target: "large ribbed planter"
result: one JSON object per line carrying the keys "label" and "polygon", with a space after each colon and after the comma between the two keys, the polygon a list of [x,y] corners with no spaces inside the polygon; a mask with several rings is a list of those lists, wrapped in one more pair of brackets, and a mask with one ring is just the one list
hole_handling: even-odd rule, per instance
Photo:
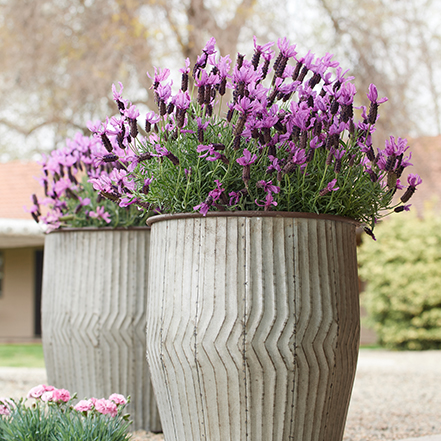
{"label": "large ribbed planter", "polygon": [[150,227],[129,229],[94,229],[64,230],[50,233],[45,240],[42,298],[42,335],[44,354],[49,384],[77,393],[80,399],[87,397],[106,398],[113,392],[131,396],[131,403],[128,408],[133,424],[130,428],[162,431],[150,379],[150,375],[145,355],[146,351],[145,338],[146,314],[147,270],[149,257]]}
{"label": "large ribbed planter", "polygon": [[210,213],[205,217],[194,215],[167,215],[151,217],[149,221],[152,228],[150,265],[147,322],[147,355],[166,441],[341,441],[356,369],[359,339],[359,307],[356,250],[356,223],[345,219],[292,213]]}

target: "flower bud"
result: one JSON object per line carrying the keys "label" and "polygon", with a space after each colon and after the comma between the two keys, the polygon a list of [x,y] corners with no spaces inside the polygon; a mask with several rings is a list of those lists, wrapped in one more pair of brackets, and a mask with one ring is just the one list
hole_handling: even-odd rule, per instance
{"label": "flower bud", "polygon": [[113,150],[112,145],[107,135],[108,134],[103,133],[101,136],[101,140],[103,145],[110,154]]}
{"label": "flower bud", "polygon": [[415,192],[416,188],[415,186],[410,185],[406,190],[402,197],[400,198],[401,202],[405,203],[412,197]]}

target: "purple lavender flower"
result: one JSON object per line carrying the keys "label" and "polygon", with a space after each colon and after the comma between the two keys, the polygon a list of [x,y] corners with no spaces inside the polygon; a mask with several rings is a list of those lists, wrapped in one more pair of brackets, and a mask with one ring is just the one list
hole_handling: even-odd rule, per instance
{"label": "purple lavender flower", "polygon": [[280,192],[280,187],[277,186],[273,184],[272,185],[272,180],[268,181],[261,180],[256,184],[258,188],[262,188],[265,192],[269,192],[278,193]]}
{"label": "purple lavender flower", "polygon": [[259,64],[260,58],[262,54],[268,54],[272,47],[274,43],[272,42],[267,43],[264,45],[258,45],[257,42],[257,37],[255,36],[253,37],[254,49],[254,54],[251,62],[252,66],[253,64],[254,70],[257,70]]}
{"label": "purple lavender flower", "polygon": [[415,187],[421,184],[422,182],[422,181],[421,177],[416,174],[414,174],[410,173],[407,179],[409,186]]}
{"label": "purple lavender flower", "polygon": [[221,197],[224,190],[222,187],[222,183],[218,180],[217,179],[214,181],[216,184],[216,189],[213,190],[209,192],[209,196],[211,196],[212,197],[214,202],[218,201]]}
{"label": "purple lavender flower", "polygon": [[202,52],[203,52],[202,55],[198,56],[197,59],[196,63],[193,70],[193,77],[197,78],[196,77],[199,72],[206,67],[208,60],[209,56],[214,54],[216,53],[215,48],[216,41],[214,37],[212,37],[206,44]]}
{"label": "purple lavender flower", "polygon": [[276,156],[269,155],[268,158],[270,160],[270,164],[267,168],[267,173],[271,173],[274,171],[281,172],[282,170],[282,169],[279,158],[275,157]]}
{"label": "purple lavender flower", "polygon": [[[218,57],[214,37],[208,41],[194,67],[193,74],[198,91],[193,103],[187,91],[190,68],[189,59],[181,70],[182,76],[181,87],[176,95],[172,94],[169,70],[156,70],[152,79],[160,117],[153,113],[146,118],[147,138],[132,142],[132,121],[138,117],[130,114],[131,105],[124,101],[123,118],[111,119],[111,128],[105,123],[94,128],[98,139],[103,142],[108,151],[97,154],[103,159],[94,163],[109,171],[113,163],[105,162],[117,156],[116,166],[135,176],[127,185],[114,179],[106,190],[121,203],[135,203],[151,210],[150,206],[160,208],[162,212],[181,210],[183,205],[167,196],[172,205],[162,204],[156,195],[161,193],[161,179],[155,181],[159,191],[149,191],[150,184],[144,178],[171,170],[165,157],[184,170],[193,167],[193,175],[185,172],[184,185],[202,179],[203,188],[207,187],[207,180],[218,178],[217,185],[194,209],[205,215],[212,208],[222,210],[228,205],[225,194],[229,194],[230,206],[240,205],[241,209],[250,209],[254,203],[266,210],[275,209],[275,193],[283,193],[283,197],[277,197],[278,209],[285,210],[307,209],[316,211],[326,210],[349,216],[352,209],[359,221],[368,222],[373,216],[362,207],[364,203],[375,211],[377,192],[368,193],[367,188],[375,187],[383,195],[401,188],[399,178],[412,156],[404,156],[407,146],[405,140],[391,138],[377,156],[372,147],[372,135],[375,130],[372,106],[376,109],[386,98],[379,99],[375,85],[370,85],[368,94],[372,108],[361,107],[362,121],[355,123],[353,108],[355,89],[347,70],[343,70],[329,53],[317,58],[310,50],[303,58],[298,56],[295,46],[286,38],[277,39],[278,54],[273,65],[274,76],[268,87],[263,81],[274,59],[273,42],[260,46],[254,36],[254,54],[251,61],[239,53],[234,68],[229,57]],[[233,95],[226,118],[212,117],[218,94],[223,95],[226,87],[232,88]],[[76,167],[73,159],[65,164],[54,164],[59,189],[63,187],[63,174],[70,174],[69,167]],[[153,158],[147,162],[139,162],[140,150]],[[115,99],[122,100],[122,86],[113,89]],[[330,204],[328,198],[317,198],[329,193],[335,195],[336,204]],[[191,195],[187,200],[194,200],[195,190],[191,184],[186,186]],[[408,186],[411,192],[419,183],[415,177]],[[232,163],[226,168],[220,161],[227,165],[231,156],[242,169]],[[244,188],[236,179],[241,171]],[[311,202],[302,200],[311,198],[311,189],[315,189]],[[377,198],[385,206],[388,198]],[[321,82],[321,91],[313,90]],[[219,181],[227,185],[225,192]],[[125,153],[127,146],[133,152]],[[102,138],[109,137],[109,144]],[[257,186],[252,190],[251,181]]]}
{"label": "purple lavender flower", "polygon": [[167,102],[169,98],[170,98],[172,93],[171,84],[169,83],[164,85],[160,84],[157,88],[156,91],[158,99],[163,102]]}
{"label": "purple lavender flower", "polygon": [[110,118],[106,118],[106,122],[105,124],[100,121],[93,122],[89,121],[87,124],[88,129],[93,133],[95,137],[99,137],[103,145],[110,154],[113,149],[112,143],[109,138],[109,135],[116,135],[117,133],[108,129],[109,119]]}
{"label": "purple lavender flower", "polygon": [[292,156],[291,161],[293,164],[300,165],[304,164],[306,160],[306,157],[305,150],[297,147],[295,145],[292,141],[290,144],[291,148],[291,152]]}
{"label": "purple lavender flower", "polygon": [[385,143],[385,150],[384,150],[387,156],[394,156],[396,157],[404,153],[409,147],[407,144],[407,139],[405,139],[398,137],[396,141],[395,142],[395,137],[391,136],[390,135],[390,140],[386,140]]}
{"label": "purple lavender flower", "polygon": [[236,162],[243,166],[248,166],[254,163],[257,159],[257,155],[255,154],[251,155],[251,152],[247,149],[245,148],[243,152],[243,157],[236,159]]}
{"label": "purple lavender flower", "polygon": [[190,60],[188,57],[185,62],[185,68],[181,68],[180,71],[182,75],[181,80],[181,90],[184,92],[186,92],[188,88],[188,83],[190,68]]}
{"label": "purple lavender flower", "polygon": [[337,67],[336,70],[336,77],[334,80],[334,82],[331,90],[329,90],[329,93],[331,93],[338,90],[345,83],[354,79],[354,77],[352,76],[345,77],[345,76],[349,70],[350,69],[348,69],[344,71],[341,67]]}
{"label": "purple lavender flower", "polygon": [[236,162],[243,166],[242,179],[246,187],[248,187],[248,183],[250,179],[250,165],[254,163],[257,159],[257,155],[255,153],[252,157],[250,152],[245,148],[243,152],[244,156],[240,158],[236,159]]}
{"label": "purple lavender flower", "polygon": [[214,146],[212,144],[208,145],[199,145],[196,150],[199,153],[205,152],[206,153],[198,156],[201,158],[206,158],[206,160],[211,161],[215,161],[221,158],[221,154],[215,150]]}
{"label": "purple lavender flower", "polygon": [[318,193],[320,194],[318,195],[323,196],[330,192],[339,190],[339,187],[336,187],[337,179],[335,178],[327,184],[327,186]]}
{"label": "purple lavender flower", "polygon": [[378,92],[376,87],[374,84],[370,84],[369,88],[369,92],[367,94],[368,99],[373,103],[380,104],[385,102],[389,99],[386,97],[384,97],[380,99],[378,99]]}
{"label": "purple lavender flower", "polygon": [[129,207],[129,206],[134,204],[138,204],[139,201],[133,196],[124,196],[120,198],[118,205],[119,207],[124,208]]}
{"label": "purple lavender flower", "polygon": [[111,221],[110,215],[107,211],[106,213],[104,206],[100,206],[96,208],[96,211],[91,211],[89,212],[89,216],[96,219],[101,219],[105,221],[106,223],[110,223]]}
{"label": "purple lavender flower", "polygon": [[92,183],[94,189],[101,192],[109,192],[109,193],[113,191],[112,182],[112,181],[108,175],[103,174],[97,178],[91,178],[87,181],[91,183]]}
{"label": "purple lavender flower", "polygon": [[34,193],[31,197],[33,204],[30,209],[24,207],[24,210],[29,213],[30,213],[33,218],[37,223],[39,222],[39,218],[41,215],[39,203],[36,195]]}
{"label": "purple lavender flower", "polygon": [[144,183],[142,187],[142,193],[147,194],[148,194],[150,185],[152,183],[153,179],[153,177],[149,178],[144,179]]}
{"label": "purple lavender flower", "polygon": [[122,193],[129,191],[131,192],[135,190],[136,185],[133,179],[126,170],[121,170],[113,169],[109,175],[109,179],[110,178],[114,186],[116,186],[119,192]]}
{"label": "purple lavender flower", "polygon": [[206,216],[211,206],[211,201],[212,203],[211,199],[209,202],[204,202],[198,205],[193,207],[193,210],[198,211],[204,216]]}
{"label": "purple lavender flower", "polygon": [[170,70],[168,69],[159,69],[159,72],[155,66],[154,68],[155,72],[153,78],[147,71],[147,75],[153,82],[153,86],[152,84],[151,88],[157,89],[162,82],[167,80],[170,75]]}
{"label": "purple lavender flower", "polygon": [[151,129],[152,124],[156,124],[160,120],[160,116],[155,113],[156,112],[151,111],[146,114],[145,127],[146,132],[149,133]]}
{"label": "purple lavender flower", "polygon": [[210,207],[217,201],[222,198],[222,197],[224,190],[222,187],[222,183],[218,180],[215,180],[216,185],[216,189],[210,191],[205,201],[202,203],[198,205],[193,207],[194,211],[199,211],[205,217],[208,212]]}
{"label": "purple lavender flower", "polygon": [[237,205],[239,202],[240,198],[242,195],[242,193],[232,191],[234,192],[230,192],[229,195],[230,199],[229,200],[229,204],[230,206]]}
{"label": "purple lavender flower", "polygon": [[405,205],[399,206],[394,209],[394,212],[398,213],[401,212],[406,211],[410,211],[411,204],[407,205]]}
{"label": "purple lavender flower", "polygon": [[204,133],[209,124],[209,121],[207,121],[203,123],[201,117],[197,117],[196,120],[198,128],[198,133],[197,131],[198,138],[198,140],[202,145],[204,141]]}
{"label": "purple lavender flower", "polygon": [[[285,71],[289,58],[294,58],[297,53],[295,49],[297,45],[290,45],[289,40],[285,37],[278,39],[277,44],[280,52],[274,64],[275,78],[280,78],[284,76]],[[291,72],[289,75],[291,76]]]}
{"label": "purple lavender flower", "polygon": [[335,162],[334,167],[334,171],[335,173],[339,173],[341,169],[342,158],[343,158],[346,153],[346,150],[340,149],[342,150],[335,150],[334,153]]}
{"label": "purple lavender flower", "polygon": [[140,113],[136,106],[132,105],[129,108],[125,109],[124,114],[124,116],[130,119],[135,119],[139,117]]}
{"label": "purple lavender flower", "polygon": [[121,114],[123,113],[128,104],[128,101],[123,99],[122,96],[123,88],[123,84],[119,81],[120,90],[121,91],[117,92],[116,87],[113,83],[112,88],[113,98],[116,103],[117,103],[119,110]]}
{"label": "purple lavender flower", "polygon": [[184,92],[180,89],[177,94],[173,96],[172,101],[174,105],[178,108],[183,110],[187,110],[191,102],[190,96],[188,92]]}
{"label": "purple lavender flower", "polygon": [[368,120],[369,124],[375,124],[377,117],[378,108],[379,104],[386,102],[389,99],[386,97],[384,97],[378,100],[378,94],[376,86],[374,84],[370,84],[369,89],[369,91],[367,95],[368,98],[371,102],[368,116]]}
{"label": "purple lavender flower", "polygon": [[219,82],[218,89],[220,95],[222,96],[225,94],[226,90],[227,79],[231,77],[229,73],[231,64],[231,60],[229,55],[228,55],[224,57],[220,57],[219,61],[215,65],[217,69],[219,78]]}
{"label": "purple lavender flower", "polygon": [[405,203],[412,197],[416,190],[416,187],[422,183],[422,179],[416,174],[409,174],[408,179],[407,177],[408,186],[405,192],[401,197],[400,199],[402,203]]}
{"label": "purple lavender flower", "polygon": [[265,201],[260,201],[265,203],[261,204],[260,205],[257,199],[255,201],[256,205],[261,206],[259,207],[264,207],[264,211],[270,211],[272,206],[276,206],[278,205],[276,201],[274,199],[271,192],[269,192],[266,194]]}
{"label": "purple lavender flower", "polygon": [[78,200],[79,202],[74,212],[76,214],[78,214],[83,207],[90,205],[91,201],[91,199],[86,197],[87,198],[83,198],[80,196],[78,196]]}

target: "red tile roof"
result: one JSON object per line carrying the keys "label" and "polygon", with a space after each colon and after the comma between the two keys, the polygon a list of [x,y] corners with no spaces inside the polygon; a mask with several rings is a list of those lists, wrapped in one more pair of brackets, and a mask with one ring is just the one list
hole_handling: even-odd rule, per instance
{"label": "red tile roof", "polygon": [[0,163],[0,218],[21,219],[25,219],[32,220],[31,215],[25,211],[23,207],[30,208],[32,204],[31,199],[32,193],[36,193],[39,198],[44,198],[43,188],[39,185],[38,178],[41,173],[41,165],[35,162],[31,162],[11,161],[13,162]]}

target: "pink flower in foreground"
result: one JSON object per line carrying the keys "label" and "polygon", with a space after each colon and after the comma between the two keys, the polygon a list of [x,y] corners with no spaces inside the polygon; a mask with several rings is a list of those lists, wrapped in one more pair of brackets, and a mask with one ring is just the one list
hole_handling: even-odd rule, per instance
{"label": "pink flower in foreground", "polygon": [[11,412],[10,409],[8,402],[10,401],[5,398],[0,398],[0,415],[4,415],[6,416],[10,415]]}
{"label": "pink flower in foreground", "polygon": [[68,390],[64,389],[55,389],[53,392],[53,398],[52,396],[53,401],[58,402],[62,401],[63,402],[68,402],[70,399],[70,393]]}
{"label": "pink flower in foreground", "polygon": [[75,410],[79,412],[86,412],[91,410],[93,406],[93,404],[91,400],[81,400],[74,406],[74,410]]}
{"label": "pink flower in foreground", "polygon": [[43,402],[48,402],[53,401],[53,391],[47,391],[43,393],[40,398]]}
{"label": "pink flower in foreground", "polygon": [[102,414],[110,414],[110,416],[114,417],[118,414],[117,406],[113,401],[107,400],[103,398],[104,399],[100,399],[95,402],[95,407],[96,411]]}
{"label": "pink flower in foreground", "polygon": [[109,400],[114,402],[115,404],[119,405],[123,405],[127,404],[127,400],[123,395],[114,393],[115,394],[110,395]]}
{"label": "pink flower in foreground", "polygon": [[48,386],[46,385],[42,384],[32,388],[27,394],[27,398],[39,398],[46,392],[53,391],[55,388],[52,386]]}

